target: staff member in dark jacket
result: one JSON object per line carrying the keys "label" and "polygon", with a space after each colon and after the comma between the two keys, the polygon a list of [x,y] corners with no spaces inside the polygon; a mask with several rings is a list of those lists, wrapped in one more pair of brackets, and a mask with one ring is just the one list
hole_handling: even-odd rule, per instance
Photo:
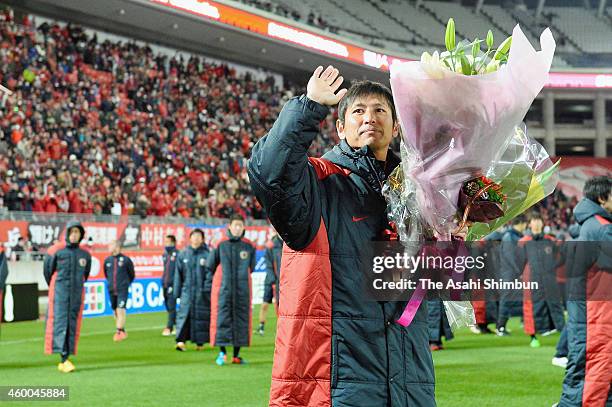
{"label": "staff member in dark jacket", "polygon": [[266,247],[264,255],[266,270],[266,275],[264,283],[264,295],[260,310],[258,333],[260,335],[264,335],[265,323],[269,305],[274,302],[274,309],[277,314],[278,308],[280,273],[280,268],[282,253],[283,241],[273,228],[273,235],[270,241],[266,243]]}
{"label": "staff member in dark jacket", "polygon": [[612,300],[611,296],[612,278],[612,178],[606,175],[589,179],[584,185],[584,197],[574,209],[574,217],[581,226],[579,236],[577,240],[572,268],[568,270],[568,324],[567,328],[569,352],[567,369],[563,383],[563,391],[558,407],[576,407],[580,406],[601,407],[612,405]]}
{"label": "staff member in dark jacket", "polygon": [[116,331],[113,336],[113,341],[118,342],[127,339],[127,334],[125,330],[126,318],[126,308],[129,288],[135,277],[135,273],[133,263],[130,258],[121,253],[121,243],[117,240],[110,243],[109,248],[111,255],[104,260],[104,272],[106,279],[112,307],[116,324]]}
{"label": "staff member in dark jacket", "polygon": [[523,281],[538,283],[538,289],[524,289],[523,306],[524,332],[531,337],[530,346],[536,348],[541,346],[536,334],[541,333],[544,337],[555,332],[561,332],[565,325],[563,305],[561,291],[556,279],[557,255],[557,245],[554,238],[543,233],[543,219],[537,211],[531,215],[529,226],[532,235],[525,236],[519,240],[517,256],[519,268],[523,270]]}
{"label": "staff member in dark jacket", "polygon": [[442,339],[443,336],[447,341],[452,340],[454,336],[447,318],[443,301],[439,299],[428,300],[428,312],[429,334],[430,351],[438,351],[444,349]]}
{"label": "staff member in dark jacket", "polygon": [[[286,245],[281,264],[281,293],[270,401],[270,406],[435,406],[433,365],[429,345],[426,301],[422,303],[408,328],[396,323],[407,302],[382,302],[366,301],[362,289],[365,283],[359,254],[389,228],[386,212],[387,204],[381,192],[382,182],[400,162],[389,150],[390,141],[400,133],[391,91],[382,84],[366,81],[356,83],[348,90],[338,90],[343,80],[335,68],[316,69],[308,84],[307,94],[288,101],[269,133],[257,142],[248,165],[248,172],[252,188]],[[342,142],[321,158],[309,158],[307,152],[331,106],[339,102],[337,128]]]}
{"label": "staff member in dark jacket", "polygon": [[163,267],[162,284],[164,295],[164,302],[168,315],[167,324],[162,333],[163,336],[169,336],[171,335],[176,322],[176,300],[173,291],[173,287],[178,251],[176,247],[176,237],[173,235],[167,235],[165,238],[165,246],[164,253],[162,258],[163,262]]}
{"label": "staff member in dark jacket", "polygon": [[[493,334],[488,325],[497,322],[498,308],[498,303],[491,298],[492,296],[488,290],[476,290],[472,293],[477,299],[471,301],[473,307],[477,325],[470,328],[471,331],[476,334]],[[479,243],[482,254],[486,253],[485,260],[484,278],[489,278],[496,277],[500,267],[500,245],[503,234],[499,231],[494,231],[482,239]]]}
{"label": "staff member in dark jacket", "polygon": [[[522,272],[519,268],[516,259],[519,241],[522,237],[527,225],[527,220],[525,215],[519,215],[514,219],[511,227],[503,234],[500,245],[500,270],[499,268],[500,277],[503,281],[510,282],[520,277]],[[516,290],[500,290],[499,294],[500,298],[496,328],[496,334],[499,336],[507,336],[510,334],[506,327],[508,321],[512,314],[513,309],[517,308],[521,305],[522,300]]]}
{"label": "staff member in dark jacket", "polygon": [[0,245],[0,324],[1,326],[3,316],[4,292],[8,275],[8,264],[6,256],[4,252],[4,248]]}
{"label": "staff member in dark jacket", "polygon": [[[576,240],[579,236],[580,226],[579,224],[573,224],[568,228],[568,232],[571,238],[561,246],[561,249],[563,261],[563,266],[567,270],[571,271],[573,267],[576,248],[577,245]],[[566,324],[561,334],[556,347],[556,351],[551,363],[555,366],[562,367],[564,370],[567,366],[569,349],[568,348],[567,333],[568,325]],[[567,300],[567,285],[565,285],[566,290],[562,293]]]}
{"label": "staff member in dark jacket", "polygon": [[210,329],[211,345],[221,347],[216,363],[222,366],[226,361],[226,346],[234,346],[232,363],[237,364],[247,363],[240,357],[240,347],[250,346],[251,334],[251,313],[252,289],[251,274],[255,268],[256,262],[256,253],[254,245],[244,237],[244,219],[239,215],[231,215],[226,239],[222,240],[210,253],[207,265],[210,272],[209,278],[211,289],[211,322]]}
{"label": "staff member in dark jacket", "polygon": [[177,313],[176,330],[176,350],[185,351],[185,343],[188,339],[196,344],[196,350],[202,350],[204,343],[209,342],[210,310],[210,291],[205,289],[205,283],[207,276],[206,262],[210,251],[204,242],[204,232],[200,229],[193,229],[190,234],[190,245],[177,255],[176,266],[173,288],[176,300],[180,300],[180,306]]}
{"label": "staff member in dark jacket", "polygon": [[58,366],[58,370],[65,373],[75,371],[75,366],[68,358],[71,353],[76,356],[84,303],[84,283],[89,276],[91,265],[91,254],[78,246],[84,237],[85,231],[81,224],[76,222],[67,224],[66,233],[66,247],[54,253],[48,253],[44,263],[44,276],[49,286],[48,307],[46,322],[45,345],[45,354],[57,353],[61,354],[61,362]]}

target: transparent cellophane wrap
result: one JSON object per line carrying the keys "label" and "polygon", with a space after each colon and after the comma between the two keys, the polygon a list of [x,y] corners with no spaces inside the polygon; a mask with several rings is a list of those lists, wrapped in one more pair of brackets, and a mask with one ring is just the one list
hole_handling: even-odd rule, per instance
{"label": "transparent cellophane wrap", "polygon": [[[417,254],[423,242],[433,239],[440,241],[451,240],[451,234],[457,227],[459,215],[457,206],[459,190],[466,181],[484,175],[502,186],[506,200],[503,205],[504,216],[487,223],[474,223],[469,229],[465,240],[477,240],[499,228],[553,192],[558,182],[558,163],[553,164],[544,148],[534,139],[528,136],[522,121],[531,104],[546,83],[555,47],[550,29],[545,30],[540,39],[542,51],[535,51],[518,26],[514,30],[508,63],[495,72],[483,75],[467,76],[419,62],[413,62],[391,67],[391,82],[395,104],[402,130],[401,149],[401,164],[388,179],[383,192],[387,200],[389,219],[395,223],[400,240],[409,256]],[[474,325],[474,315],[470,302],[445,302],[447,317],[453,326]]]}

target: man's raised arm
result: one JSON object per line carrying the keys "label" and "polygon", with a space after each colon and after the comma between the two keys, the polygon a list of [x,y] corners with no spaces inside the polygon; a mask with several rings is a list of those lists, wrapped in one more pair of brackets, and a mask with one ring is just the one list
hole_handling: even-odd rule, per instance
{"label": "man's raised arm", "polygon": [[334,106],[346,94],[346,88],[336,92],[344,80],[336,69],[330,66],[323,71],[322,67],[317,68],[310,79],[307,88],[307,95],[290,99],[284,107],[269,133],[257,142],[253,149],[248,165],[248,173],[253,191],[265,210],[270,220],[288,246],[295,250],[301,250],[309,244],[317,233],[320,224],[321,210],[320,194],[317,176],[313,167],[309,165],[307,153],[309,146],[318,134],[320,122],[329,114],[329,106]]}

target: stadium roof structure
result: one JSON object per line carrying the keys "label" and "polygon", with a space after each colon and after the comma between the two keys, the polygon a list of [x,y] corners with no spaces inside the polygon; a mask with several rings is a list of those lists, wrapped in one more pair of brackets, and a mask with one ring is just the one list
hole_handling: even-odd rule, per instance
{"label": "stadium roof structure", "polygon": [[[406,62],[410,56],[404,55],[391,55],[388,51],[367,45],[354,43],[343,37],[329,33],[318,32],[310,26],[269,13],[222,0],[106,0],[102,2],[95,0],[4,0],[3,2],[28,12],[75,23],[128,37],[252,66],[259,66],[284,75],[288,78],[300,82],[304,81],[304,73],[311,71],[314,66],[334,63],[347,78],[366,78],[384,82],[388,81],[388,69],[391,64]],[[552,72],[548,87],[576,89],[612,89],[612,74],[597,72]]]}

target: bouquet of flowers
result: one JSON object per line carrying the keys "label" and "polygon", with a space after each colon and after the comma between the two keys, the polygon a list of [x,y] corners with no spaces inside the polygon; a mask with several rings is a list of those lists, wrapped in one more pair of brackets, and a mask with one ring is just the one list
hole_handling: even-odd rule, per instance
{"label": "bouquet of flowers", "polygon": [[[453,233],[468,227],[467,240],[476,240],[498,228],[551,193],[557,184],[557,168],[541,145],[527,135],[522,121],[529,107],[546,82],[556,44],[548,28],[540,36],[541,52],[533,48],[517,24],[511,36],[493,49],[493,36],[490,30],[485,39],[456,43],[454,21],[450,18],[446,32],[446,52],[423,53],[421,60],[391,67],[391,85],[402,130],[401,151],[402,163],[389,178],[383,191],[388,203],[389,217],[396,225],[399,237],[409,251],[417,250],[419,243],[432,237],[439,241],[449,241]],[[470,304],[450,304],[445,304],[450,321],[470,323],[473,319]],[[423,293],[416,293],[398,322],[403,325],[409,324]]]}

